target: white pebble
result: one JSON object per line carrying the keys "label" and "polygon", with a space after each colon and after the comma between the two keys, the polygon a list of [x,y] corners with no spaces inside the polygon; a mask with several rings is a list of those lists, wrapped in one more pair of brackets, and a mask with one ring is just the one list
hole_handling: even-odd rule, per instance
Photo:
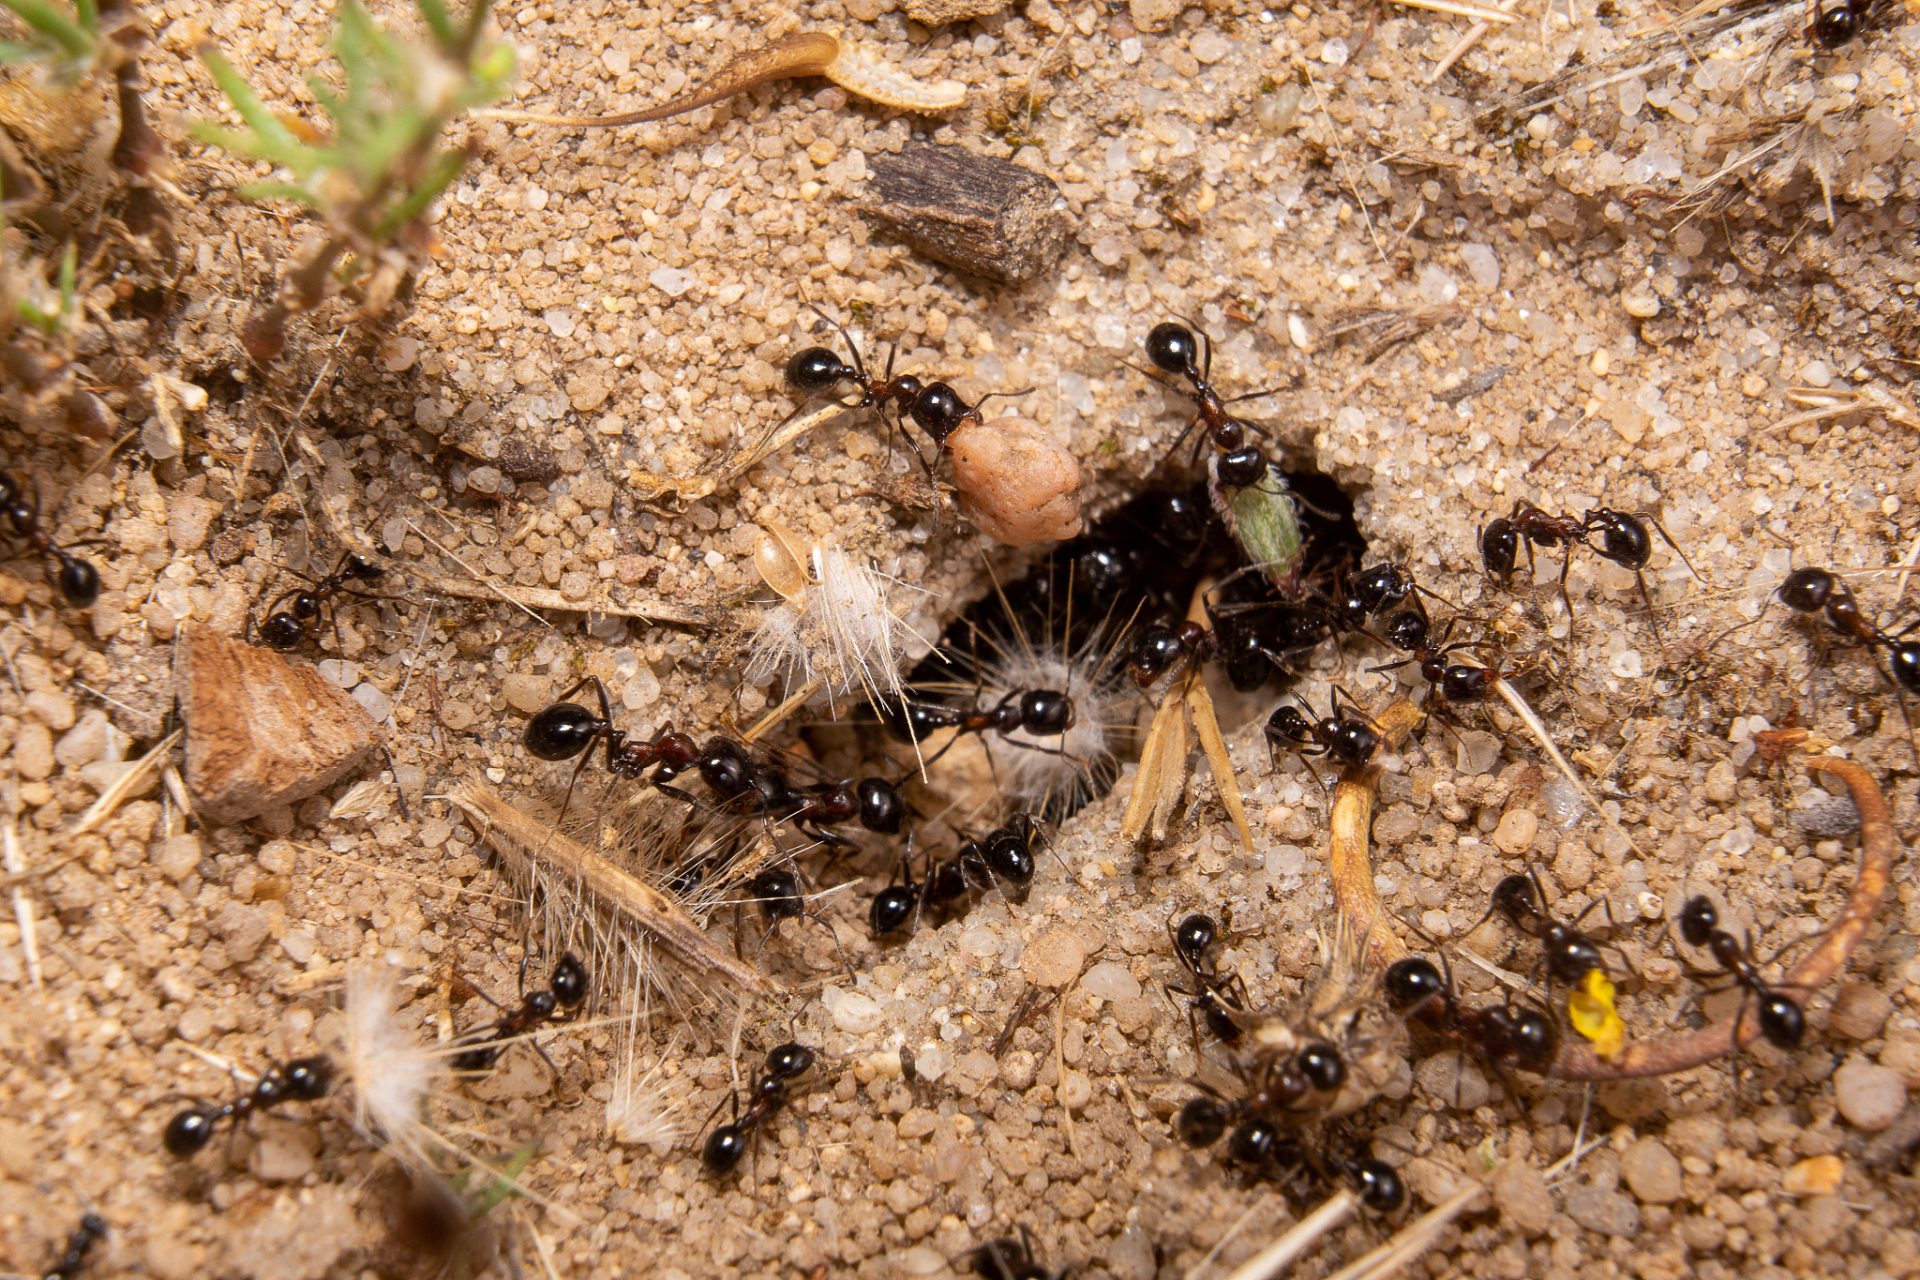
{"label": "white pebble", "polygon": [[1114,962],[1107,962],[1092,966],[1081,980],[1081,988],[1105,1000],[1136,999],[1141,993],[1141,987],[1125,965]]}
{"label": "white pebble", "polygon": [[321,676],[342,689],[350,689],[361,682],[362,674],[359,665],[353,662],[339,659],[325,659],[316,664]]}
{"label": "white pebble", "polygon": [[1650,318],[1658,315],[1661,309],[1660,299],[1650,291],[1630,290],[1622,294],[1622,307],[1629,315],[1639,318]]}
{"label": "white pebble", "polygon": [[1609,659],[1609,668],[1617,678],[1639,678],[1643,673],[1642,657],[1637,650],[1629,649],[1613,655]]}
{"label": "white pebble", "polygon": [[822,995],[822,1003],[827,1005],[838,1029],[849,1034],[858,1035],[869,1034],[879,1029],[884,1023],[884,1010],[877,1000],[862,993],[828,988]]}
{"label": "white pebble", "polygon": [[544,312],[542,318],[554,336],[565,338],[571,336],[575,331],[577,320],[571,309],[555,308]]}
{"label": "white pebble", "polygon": [[392,712],[392,701],[372,683],[363,683],[352,690],[351,696],[365,709],[371,718],[377,722],[384,721]]}
{"label": "white pebble", "polygon": [[1488,244],[1470,243],[1461,246],[1459,255],[1476,282],[1483,290],[1492,291],[1498,287],[1501,279],[1501,270],[1498,256]]}
{"label": "white pebble", "polygon": [[1830,386],[1833,380],[1833,371],[1825,361],[1815,360],[1808,363],[1802,370],[1800,376],[1803,382],[1812,387],[1823,388]]}
{"label": "white pebble", "polygon": [[648,281],[670,297],[678,298],[693,288],[697,283],[697,278],[690,272],[675,268],[660,268],[649,274]]}
{"label": "white pebble", "polygon": [[1906,1107],[1906,1085],[1900,1073],[1892,1068],[1864,1062],[1849,1062],[1834,1073],[1835,1101],[1842,1115],[1856,1128],[1875,1133],[1890,1126]]}

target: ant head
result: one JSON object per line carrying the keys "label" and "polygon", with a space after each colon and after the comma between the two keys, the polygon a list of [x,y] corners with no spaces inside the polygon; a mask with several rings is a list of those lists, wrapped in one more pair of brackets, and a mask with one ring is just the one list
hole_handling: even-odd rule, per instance
{"label": "ant head", "polygon": [[910,925],[919,895],[919,887],[911,883],[889,886],[876,894],[870,909],[870,923],[874,937],[881,937],[905,931]]}
{"label": "ant head", "polygon": [[901,831],[907,815],[907,806],[898,789],[882,778],[870,777],[859,781],[856,788],[859,802],[859,821],[865,829],[882,834],[894,835]]}
{"label": "ant head", "polygon": [[1218,455],[1215,461],[1216,473],[1220,486],[1230,491],[1255,487],[1267,478],[1268,462],[1263,452],[1257,447],[1245,447]]}
{"label": "ant head", "polygon": [[383,576],[383,570],[372,561],[356,552],[348,552],[344,558],[339,571],[347,577],[367,581],[374,581]]}
{"label": "ant head", "polygon": [[163,1135],[163,1144],[169,1153],[178,1158],[186,1158],[203,1149],[212,1138],[216,1121],[215,1112],[200,1108],[191,1108],[176,1115],[168,1124]]}
{"label": "ant head", "polygon": [[1383,989],[1389,1002],[1397,1009],[1404,1012],[1427,1001],[1442,997],[1447,993],[1447,986],[1440,972],[1433,962],[1423,957],[1410,957],[1396,962],[1387,969],[1383,978]]}
{"label": "ant head", "polygon": [[936,382],[927,386],[916,395],[909,405],[909,415],[936,444],[944,446],[947,437],[968,419],[978,419],[977,407],[969,407],[951,386],[943,382]]}
{"label": "ant head", "polygon": [[1533,882],[1527,874],[1519,873],[1504,877],[1495,887],[1491,896],[1491,907],[1506,917],[1516,925],[1520,925],[1524,920],[1539,917],[1544,909]]}
{"label": "ant head", "polygon": [[1270,716],[1265,727],[1265,734],[1271,740],[1303,744],[1313,742],[1313,722],[1298,708],[1290,704],[1282,704]]}
{"label": "ant head", "polygon": [[1347,1080],[1347,1069],[1338,1051],[1328,1044],[1316,1042],[1303,1046],[1296,1055],[1296,1064],[1315,1090],[1325,1093],[1337,1092]]}
{"label": "ant head", "polygon": [[1710,899],[1703,895],[1697,895],[1689,900],[1683,909],[1679,919],[1679,927],[1682,938],[1689,946],[1698,948],[1707,946],[1718,925],[1717,911]]}
{"label": "ant head", "polygon": [[87,608],[97,600],[101,587],[98,571],[90,561],[56,550],[60,565],[56,578],[56,585],[69,605],[77,609]]}
{"label": "ant head", "polygon": [[1805,1015],[1799,1004],[1787,996],[1775,991],[1768,991],[1759,999],[1759,1021],[1763,1035],[1771,1043],[1780,1049],[1792,1049],[1799,1045],[1805,1033]]}
{"label": "ant head", "polygon": [[1187,968],[1197,971],[1205,956],[1218,939],[1218,927],[1210,915],[1195,913],[1183,918],[1176,930],[1169,919],[1169,929],[1176,955]]}
{"label": "ant head", "polygon": [[803,393],[817,393],[827,391],[841,381],[853,376],[855,371],[828,348],[816,346],[803,349],[791,357],[785,365],[784,375],[788,388]]}
{"label": "ant head", "polygon": [[1401,565],[1389,563],[1375,566],[1363,572],[1353,580],[1352,589],[1370,614],[1379,613],[1404,601],[1413,589],[1414,583],[1411,573]]}
{"label": "ant head", "polygon": [[1520,548],[1520,536],[1509,519],[1502,517],[1491,521],[1481,532],[1480,542],[1484,565],[1489,574],[1504,580],[1513,573]]}
{"label": "ant head", "polygon": [[1832,573],[1821,568],[1808,568],[1791,572],[1776,591],[1777,597],[1789,607],[1799,612],[1808,613],[1816,612],[1825,606],[1838,581]]}
{"label": "ant head", "polygon": [[306,637],[306,628],[292,614],[281,612],[272,615],[260,626],[261,639],[272,648],[286,650],[297,647]]}
{"label": "ant head", "polygon": [[524,1001],[527,1014],[537,1021],[544,1021],[552,1016],[559,1005],[552,990],[533,991]]}
{"label": "ant head", "polygon": [[1897,640],[1889,645],[1890,665],[1893,677],[1903,690],[1909,693],[1920,694],[1920,640]]}
{"label": "ant head", "polygon": [[806,1073],[816,1062],[816,1053],[811,1047],[792,1042],[777,1046],[769,1052],[766,1062],[766,1070],[769,1075],[782,1080],[792,1080]]}
{"label": "ant head", "polygon": [[1222,1137],[1232,1113],[1230,1106],[1219,1098],[1203,1095],[1189,1100],[1176,1115],[1174,1122],[1175,1134],[1185,1146],[1196,1149],[1210,1146]]}
{"label": "ant head", "polygon": [[1395,1170],[1381,1161],[1368,1159],[1349,1165],[1348,1172],[1358,1187],[1363,1204],[1377,1212],[1388,1213],[1396,1211],[1406,1202],[1406,1189],[1403,1181]]}
{"label": "ant head", "polygon": [[1386,642],[1398,651],[1409,652],[1426,647],[1430,631],[1429,619],[1424,613],[1416,610],[1403,610],[1390,615],[1384,629]]}
{"label": "ant head", "polygon": [[560,1005],[567,1007],[576,1006],[584,1000],[588,992],[589,978],[586,968],[570,953],[565,953],[557,964],[550,981],[552,995]]}
{"label": "ant head", "polygon": [[1063,736],[1075,723],[1075,708],[1071,699],[1063,692],[1050,690],[1034,690],[1023,694],[1019,703],[1023,728],[1035,736]]}
{"label": "ant head", "polygon": [[1127,670],[1139,686],[1146,688],[1187,657],[1188,644],[1180,629],[1166,623],[1157,623],[1147,629],[1127,660]]}
{"label": "ant head", "polygon": [[1229,1139],[1228,1158],[1235,1163],[1258,1168],[1271,1163],[1280,1144],[1280,1133],[1274,1125],[1264,1120],[1255,1119],[1244,1122],[1234,1129]]}
{"label": "ant head", "polygon": [[326,1095],[330,1087],[332,1076],[332,1064],[328,1058],[318,1056],[295,1060],[289,1063],[284,1073],[287,1097],[297,1100],[310,1101],[318,1100]]}
{"label": "ant head", "polygon": [[1532,1008],[1520,1008],[1511,1011],[1509,1033],[1515,1057],[1521,1065],[1544,1073],[1552,1066],[1557,1047],[1557,1035],[1550,1019],[1546,1014]]}
{"label": "ant head", "polygon": [[714,738],[704,745],[698,764],[702,777],[717,794],[730,798],[743,794],[753,783],[755,771],[738,744],[724,738]]}
{"label": "ant head", "polygon": [[1828,50],[1837,50],[1858,35],[1863,25],[1860,17],[1870,5],[1870,0],[1856,8],[1852,0],[1841,0],[1840,3],[1821,5],[1811,27],[1811,31],[1818,43]]}
{"label": "ant head", "polygon": [[761,872],[749,881],[747,888],[751,900],[759,901],[769,916],[776,919],[789,918],[802,914],[804,906],[799,879],[793,869],[781,867]]}
{"label": "ant head", "polygon": [[[562,702],[545,708],[530,718],[523,739],[527,751],[538,759],[556,761],[572,758],[590,747],[594,740],[609,729],[608,723],[584,706]],[[262,633],[272,644],[272,637],[268,634],[274,622],[286,615],[274,615],[262,628]]]}
{"label": "ant head", "polygon": [[987,864],[994,874],[1022,885],[1029,883],[1035,873],[1035,863],[1029,841],[1011,829],[1001,828],[991,833],[987,840]]}
{"label": "ant head", "polygon": [[1194,332],[1186,326],[1177,322],[1164,322],[1151,329],[1144,345],[1150,360],[1163,373],[1194,378],[1199,376],[1200,345]]}
{"label": "ant head", "polygon": [[1651,534],[1645,522],[1637,515],[1603,508],[1587,513],[1587,523],[1601,534],[1601,546],[1595,550],[1598,555],[1624,567],[1637,570],[1645,567],[1652,554]]}

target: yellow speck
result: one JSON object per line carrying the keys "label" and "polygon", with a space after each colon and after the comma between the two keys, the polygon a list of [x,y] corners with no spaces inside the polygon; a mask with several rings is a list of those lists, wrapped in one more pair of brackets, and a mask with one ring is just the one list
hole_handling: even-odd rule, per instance
{"label": "yellow speck", "polygon": [[1593,1042],[1596,1054],[1605,1060],[1617,1057],[1624,1047],[1625,1035],[1624,1024],[1613,1006],[1615,988],[1602,970],[1594,969],[1588,973],[1579,988],[1570,994],[1568,1004],[1570,1021],[1578,1033]]}
{"label": "yellow speck", "polygon": [[1596,144],[1593,138],[1584,135],[1571,142],[1571,149],[1582,153],[1592,150]]}
{"label": "yellow speck", "polygon": [[610,313],[618,313],[621,308],[621,299],[610,295],[603,295],[600,300],[604,309]]}

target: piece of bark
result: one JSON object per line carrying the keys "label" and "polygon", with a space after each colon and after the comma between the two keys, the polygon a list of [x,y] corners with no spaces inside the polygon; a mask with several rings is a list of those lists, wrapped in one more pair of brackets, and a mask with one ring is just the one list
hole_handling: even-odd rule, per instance
{"label": "piece of bark", "polygon": [[229,640],[197,627],[182,627],[175,644],[174,681],[186,727],[186,779],[198,816],[213,825],[233,824],[318,793],[357,769],[378,745],[377,726],[359,703],[309,665],[292,663],[278,653]]}
{"label": "piece of bark", "polygon": [[1060,191],[1050,179],[1022,167],[952,146],[916,146],[896,156],[878,154],[870,162],[872,176],[861,214],[889,229],[930,258],[1001,283],[1021,283],[1032,279],[1053,265],[1066,246],[1071,230]]}
{"label": "piece of bark", "polygon": [[905,0],[904,8],[909,17],[929,27],[937,27],[994,14],[1007,7],[1010,0]]}

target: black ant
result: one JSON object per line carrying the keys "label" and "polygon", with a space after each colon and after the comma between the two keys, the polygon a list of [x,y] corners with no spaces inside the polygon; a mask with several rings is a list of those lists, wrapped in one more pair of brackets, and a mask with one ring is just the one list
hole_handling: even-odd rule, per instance
{"label": "black ant", "polygon": [[1811,19],[1803,34],[1803,38],[1813,39],[1829,51],[1837,50],[1866,30],[1878,0],[1810,0]]}
{"label": "black ant", "polygon": [[1196,418],[1168,450],[1176,452],[1195,426],[1200,426],[1215,450],[1219,484],[1226,489],[1251,488],[1266,478],[1269,463],[1261,449],[1248,443],[1248,434],[1260,429],[1228,413],[1226,405],[1271,394],[1263,391],[1223,400],[1211,382],[1212,342],[1203,332],[1177,322],[1164,322],[1151,329],[1144,345],[1150,361],[1164,374],[1185,378],[1191,388],[1185,392],[1196,405]]}
{"label": "black ant", "polygon": [[890,731],[898,741],[916,744],[940,729],[957,728],[955,737],[923,762],[923,767],[930,766],[953,747],[963,734],[995,731],[1007,738],[1011,746],[1063,755],[1061,750],[1015,740],[1008,736],[1022,731],[1036,737],[1064,737],[1076,724],[1076,707],[1067,693],[1057,690],[1010,690],[991,708],[962,709],[935,702],[905,701],[899,707],[887,706],[882,711]]}
{"label": "black ant", "polygon": [[1493,888],[1487,917],[1498,911],[1520,930],[1540,939],[1550,980],[1575,988],[1594,970],[1606,971],[1600,944],[1576,928],[1588,912],[1605,901],[1597,897],[1570,925],[1560,923],[1544,907],[1544,890],[1530,867],[1527,873],[1507,875]]}
{"label": "black ant", "polygon": [[1246,1097],[1231,1102],[1201,1085],[1207,1091],[1188,1101],[1176,1115],[1173,1128],[1184,1145],[1194,1149],[1210,1146],[1231,1128],[1228,1156],[1236,1163],[1257,1166],[1264,1163],[1263,1149],[1270,1143],[1277,1123],[1296,1123],[1322,1108],[1344,1085],[1348,1076],[1345,1062],[1333,1046],[1315,1040],[1288,1054],[1272,1056],[1261,1066]]}
{"label": "black ant", "polygon": [[1474,1051],[1504,1077],[1504,1067],[1512,1066],[1542,1074],[1550,1072],[1556,1057],[1557,1035],[1550,1017],[1535,1009],[1509,1004],[1484,1008],[1468,1008],[1459,1003],[1449,983],[1430,959],[1411,956],[1391,964],[1383,977],[1383,989],[1388,1003],[1410,1020],[1418,1019],[1454,1045]]}
{"label": "black ant", "polygon": [[[1633,571],[1648,610],[1654,607],[1642,573],[1654,550],[1649,524],[1686,565],[1696,579],[1700,578],[1690,560],[1655,517],[1645,513],[1630,513],[1602,507],[1588,510],[1583,517],[1553,516],[1525,499],[1517,501],[1510,516],[1495,519],[1480,531],[1480,548],[1487,573],[1508,585],[1523,547],[1527,553],[1529,572],[1534,568],[1533,548],[1559,546],[1567,549],[1558,585],[1570,615],[1573,608],[1566,587],[1573,546],[1579,542],[1603,558]],[[1602,540],[1596,547],[1590,539],[1597,532]]]}
{"label": "black ant", "polygon": [[[663,784],[688,768],[696,768],[727,812],[740,816],[769,818],[776,822],[791,822],[824,844],[843,845],[851,842],[823,828],[856,820],[866,829],[879,834],[898,835],[908,815],[908,805],[895,784],[883,778],[870,777],[853,782],[844,781],[793,786],[782,771],[752,761],[743,745],[725,737],[708,740],[693,761],[668,760],[653,776],[654,783]],[[697,805],[694,797],[664,784],[660,789]]]}
{"label": "black ant", "polygon": [[[1277,747],[1283,743],[1296,746],[1303,758],[1310,755],[1327,756],[1348,768],[1362,768],[1370,761],[1383,739],[1379,729],[1346,691],[1336,684],[1332,690],[1329,716],[1314,719],[1310,706],[1296,694],[1295,698],[1306,711],[1284,703],[1271,714],[1264,729],[1269,745],[1272,765],[1277,770]],[[1341,715],[1341,698],[1358,716]]]}
{"label": "black ant", "polygon": [[[633,736],[613,726],[610,700],[604,685],[597,676],[587,676],[560,695],[560,700],[531,716],[522,739],[529,753],[539,759],[558,762],[578,755],[582,757],[570,780],[562,813],[563,817],[575,782],[592,757],[591,748],[596,740],[606,740],[606,770],[615,777],[630,780],[640,778],[646,770],[660,764],[676,772],[692,766],[700,759],[700,747],[690,735],[666,729],[652,741]],[[573,694],[589,685],[596,691],[602,714],[597,716],[585,706],[565,701]]]}
{"label": "black ant", "polygon": [[1191,988],[1165,983],[1166,992],[1188,998],[1189,1024],[1197,1058],[1200,1052],[1199,1021],[1204,1019],[1214,1040],[1231,1046],[1239,1042],[1244,1029],[1237,1015],[1244,1015],[1250,1002],[1243,979],[1236,973],[1223,977],[1205,957],[1219,939],[1218,926],[1209,915],[1194,913],[1182,920],[1176,929],[1171,916],[1166,924],[1173,952],[1191,979]]}
{"label": "black ant", "polygon": [[454,1056],[450,1064],[455,1071],[476,1072],[490,1068],[498,1058],[503,1042],[528,1033],[544,1023],[559,1018],[562,1010],[571,1010],[579,1006],[588,995],[589,977],[584,965],[567,952],[558,961],[550,979],[549,989],[524,993],[520,1008],[505,1012],[490,1032],[479,1038],[477,1045]]}
{"label": "black ant", "polygon": [[804,887],[800,874],[790,864],[762,870],[747,880],[743,890],[744,896],[735,907],[735,951],[739,956],[742,933],[740,926],[740,907],[750,903],[758,905],[767,924],[767,929],[760,942],[762,950],[785,919],[812,919],[827,929],[851,977],[853,969],[830,922],[816,912],[807,909]]}
{"label": "black ant", "polygon": [[[1405,1186],[1397,1172],[1383,1162],[1374,1159],[1350,1160],[1315,1152],[1297,1136],[1286,1133],[1279,1124],[1263,1115],[1254,1115],[1234,1125],[1226,1150],[1229,1161],[1261,1177],[1276,1178],[1297,1169],[1306,1169],[1325,1182],[1345,1176],[1369,1208],[1382,1213],[1393,1213],[1405,1203]],[[1176,1131],[1183,1143],[1194,1150],[1213,1145],[1244,1107],[1204,1097],[1189,1101],[1176,1118]]]}
{"label": "black ant", "polygon": [[54,581],[62,596],[72,608],[83,609],[96,603],[101,587],[98,571],[92,563],[55,544],[50,534],[40,526],[37,502],[32,505],[25,501],[23,489],[12,476],[0,471],[0,512],[9,522],[15,535],[57,566]]}
{"label": "black ant", "polygon": [[1367,669],[1369,674],[1393,671],[1410,664],[1417,664],[1423,677],[1447,703],[1468,704],[1484,701],[1503,677],[1506,669],[1498,663],[1488,666],[1445,662],[1446,655],[1454,652],[1486,648],[1482,642],[1464,641],[1448,643],[1458,617],[1449,618],[1438,639],[1429,639],[1430,625],[1423,608],[1416,610],[1403,610],[1390,616],[1385,627],[1384,642],[1399,650],[1411,654],[1408,658]]}
{"label": "black ant", "polygon": [[[916,926],[920,913],[930,907],[937,911],[962,899],[984,883],[1010,882],[1023,893],[1037,871],[1032,845],[1046,836],[1032,815],[1017,813],[1003,826],[978,839],[968,839],[951,857],[928,867],[925,880],[916,884],[909,878],[903,883],[891,884],[876,895],[870,907],[869,919],[875,938],[909,932]],[[911,849],[902,864],[910,863]]]}
{"label": "black ant", "polygon": [[1063,1280],[1073,1269],[1065,1265],[1056,1271],[1050,1271],[1039,1262],[1030,1237],[1023,1222],[1020,1240],[1004,1237],[992,1239],[964,1255],[973,1273],[988,1280]]}
{"label": "black ant", "polygon": [[[347,584],[352,581],[374,582],[383,577],[383,570],[356,552],[348,551],[330,574],[312,584],[283,593],[268,606],[269,615],[258,630],[263,642],[276,649],[289,650],[312,638],[323,607],[328,606],[336,595],[354,590]],[[276,611],[283,602],[291,602],[285,611]]]}
{"label": "black ant", "polygon": [[163,1145],[172,1156],[185,1159],[205,1148],[221,1119],[237,1122],[254,1111],[264,1111],[289,1101],[315,1101],[327,1095],[332,1079],[332,1064],[327,1058],[319,1056],[292,1060],[283,1067],[270,1067],[256,1082],[252,1090],[221,1106],[203,1105],[182,1110],[169,1122],[163,1134]]}
{"label": "black ant", "polygon": [[[890,347],[884,376],[877,379],[869,374],[856,344],[843,326],[813,306],[814,313],[838,331],[851,356],[851,363],[844,361],[830,349],[822,346],[807,347],[790,357],[785,367],[785,380],[790,389],[808,395],[824,394],[843,382],[850,381],[860,388],[863,397],[855,408],[873,408],[885,420],[885,406],[892,402],[902,412],[922,395],[924,384],[912,375],[893,376],[893,368],[898,345]],[[889,421],[889,453],[891,448],[893,424]]]}
{"label": "black ant", "polygon": [[1012,398],[1031,394],[1032,387],[1009,393],[988,393],[970,407],[953,387],[944,382],[936,382],[923,388],[912,400],[907,409],[909,415],[942,453],[947,450],[949,437],[966,423],[982,424],[984,420],[980,410],[992,398]]}
{"label": "black ant", "polygon": [[702,1158],[709,1173],[719,1178],[734,1170],[749,1148],[753,1134],[775,1117],[790,1102],[790,1084],[811,1069],[816,1059],[815,1050],[797,1043],[785,1043],[768,1052],[764,1069],[755,1079],[750,1089],[751,1102],[744,1113],[740,1112],[738,1093],[732,1093],[734,1120],[715,1129],[704,1143]]}
{"label": "black ant", "polygon": [[1691,947],[1707,949],[1723,968],[1716,972],[1696,973],[1692,976],[1708,978],[1730,976],[1744,991],[1741,1014],[1748,998],[1757,1001],[1760,1030],[1768,1041],[1784,1051],[1799,1046],[1805,1032],[1805,1013],[1797,1002],[1771,987],[1760,975],[1758,964],[1753,960],[1749,945],[1718,926],[1718,916],[1712,901],[1703,895],[1690,898],[1679,918],[1681,938]]}
{"label": "black ant", "polygon": [[98,1242],[109,1234],[108,1224],[100,1215],[90,1212],[82,1216],[78,1228],[70,1234],[63,1254],[57,1263],[45,1272],[45,1280],[71,1280],[83,1265],[86,1258]]}
{"label": "black ant", "polygon": [[1905,692],[1920,695],[1920,641],[1906,638],[1918,623],[1896,634],[1883,631],[1865,616],[1852,592],[1838,576],[1827,570],[1809,567],[1789,574],[1776,591],[1777,597],[1795,611],[1808,615],[1823,612],[1830,627],[1841,636],[1872,648],[1883,647],[1889,651],[1893,679]]}

